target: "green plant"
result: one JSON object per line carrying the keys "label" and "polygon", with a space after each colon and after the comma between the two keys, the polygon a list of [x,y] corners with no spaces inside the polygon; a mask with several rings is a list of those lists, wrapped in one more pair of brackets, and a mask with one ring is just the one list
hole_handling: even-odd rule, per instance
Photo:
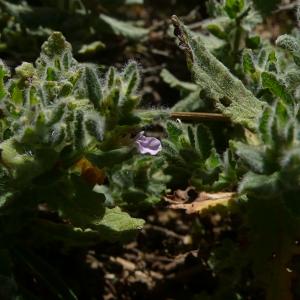
{"label": "green plant", "polygon": [[[242,62],[244,71],[248,78],[247,85],[249,90],[233,75],[206,49],[202,40],[192,34],[177,18],[172,17],[176,34],[187,57],[188,64],[196,83],[207,90],[209,97],[219,111],[229,117],[232,121],[243,125],[245,136],[236,135],[230,143],[230,148],[235,158],[235,162],[232,166],[233,177],[229,178],[229,182],[238,181],[238,194],[228,211],[239,216],[242,221],[240,227],[235,229],[237,235],[236,240],[226,238],[215,245],[207,262],[211,270],[219,280],[218,286],[211,295],[204,293],[198,299],[246,299],[245,290],[250,287],[256,291],[257,296],[249,299],[265,299],[269,300],[290,299],[297,299],[298,269],[294,263],[299,254],[299,207],[298,203],[299,185],[299,116],[298,92],[299,84],[298,78],[299,72],[298,59],[299,51],[297,36],[284,35],[277,39],[276,45],[291,53],[290,55],[277,48],[266,46],[258,51],[244,50]],[[167,143],[168,159],[174,159],[171,166],[176,166],[183,158],[187,159],[182,163],[182,170],[187,172],[187,177],[194,177],[193,181],[202,180],[206,167],[202,149],[196,158],[194,149],[185,154],[186,148],[190,150],[194,140],[191,127],[184,134],[182,129],[169,125],[169,139],[180,149],[171,153],[168,141]],[[205,132],[200,131],[196,140],[210,150],[211,138]],[[199,185],[200,190],[212,190],[217,181],[213,180],[207,186]],[[200,171],[193,173],[198,164]],[[172,141],[172,135],[177,137]],[[246,279],[246,285],[242,282]]]}
{"label": "green plant", "polygon": [[[300,209],[298,197],[300,190],[300,131],[299,90],[300,44],[298,31],[278,37],[275,45],[264,41],[253,32],[259,18],[252,6],[265,10],[259,1],[228,0],[224,1],[209,1],[210,12],[214,19],[204,23],[206,29],[219,40],[217,47],[207,48],[206,37],[191,31],[174,15],[172,20],[179,46],[184,52],[194,83],[180,81],[165,69],[161,75],[165,82],[178,89],[185,100],[179,103],[171,110],[138,110],[140,73],[136,62],[130,61],[121,71],[111,66],[106,73],[99,66],[77,62],[72,55],[71,46],[59,32],[52,32],[35,63],[23,63],[12,71],[1,62],[0,71],[0,299],[36,299],[29,286],[41,288],[53,299],[79,299],[76,283],[60,275],[42,253],[46,248],[68,250],[76,248],[83,251],[101,243],[124,242],[130,240],[145,223],[139,216],[158,203],[165,192],[188,188],[196,195],[187,195],[183,202],[173,201],[171,208],[190,208],[188,213],[202,212],[192,220],[195,226],[191,230],[192,242],[167,230],[167,234],[183,241],[181,247],[189,250],[200,241],[199,261],[209,278],[212,287],[200,291],[193,299],[206,300],[295,300],[299,298],[299,243]],[[142,1],[99,1],[100,9],[92,12],[94,1],[43,1],[46,6],[45,15],[54,8],[69,16],[80,15],[81,22],[92,15],[91,22],[100,19],[118,33],[134,39],[145,34],[116,20],[98,13],[104,5],[109,10],[117,4],[138,3]],[[172,111],[193,111],[198,110],[222,114],[227,123],[215,124],[183,124],[182,120],[172,121],[167,120]],[[9,2],[0,0],[1,5],[15,14],[11,24],[19,24],[26,33],[30,26],[24,21],[35,13],[30,2]],[[152,121],[158,121],[164,129],[162,143],[147,132]],[[28,287],[20,278],[20,270],[30,278]],[[196,258],[189,254],[184,259],[187,265]],[[92,52],[97,43],[85,46],[85,50]],[[264,3],[271,9],[277,1]],[[90,34],[86,40],[94,41],[95,34]],[[205,216],[212,221],[205,227]],[[176,224],[185,222],[185,217]],[[168,263],[173,252],[168,254]]]}
{"label": "green plant", "polygon": [[168,135],[167,139],[163,140],[163,151],[162,153],[165,157],[168,164],[165,172],[171,176],[170,184],[173,188],[184,187],[191,185],[200,190],[213,191],[223,190],[234,186],[237,180],[237,176],[231,151],[229,150],[221,156],[217,152],[215,148],[213,138],[208,128],[204,125],[188,126],[174,122],[167,122],[166,129]]}
{"label": "green plant", "polygon": [[[299,187],[299,157],[299,141],[298,137],[299,127],[299,117],[298,108],[284,104],[280,100],[272,106],[267,107],[261,117],[258,128],[258,140],[256,144],[235,143],[236,152],[243,164],[247,167],[248,171],[242,180],[239,189],[241,193],[247,194],[248,199],[247,224],[250,229],[251,242],[248,251],[248,258],[252,263],[256,281],[266,286],[266,299],[293,299],[292,292],[292,277],[288,269],[292,262],[293,257],[300,252],[295,244],[299,235],[299,208],[297,195]],[[266,223],[265,217],[267,213],[269,217]]]}
{"label": "green plant", "polygon": [[262,21],[261,17],[256,10],[255,10],[251,1],[237,1],[228,0],[219,2],[214,0],[208,2],[208,11],[212,18],[204,23],[204,29],[208,30],[211,34],[223,42],[222,46],[214,50],[214,53],[231,71],[236,72],[236,65],[239,63],[240,51],[245,47],[256,49],[260,48],[262,42],[260,36],[255,34],[254,33],[255,26]]}
{"label": "green plant", "polygon": [[[106,175],[110,173],[106,186],[106,190],[119,185],[116,176],[129,169],[129,164],[135,164],[131,157],[136,157],[138,162],[134,170],[130,170],[132,176],[139,177],[137,185],[149,182],[160,167],[152,157],[142,157],[137,150],[135,136],[141,129],[143,122],[135,110],[140,100],[136,92],[139,82],[139,71],[135,62],[131,62],[120,72],[112,67],[103,77],[97,66],[79,63],[73,58],[70,45],[59,32],[54,32],[43,45],[41,54],[34,64],[24,63],[15,69],[15,75],[11,76],[9,70],[1,63],[0,97],[1,121],[0,145],[1,153],[0,216],[1,266],[1,278],[8,283],[6,292],[21,293],[13,274],[14,264],[22,264],[58,299],[76,299],[75,294],[60,277],[51,266],[34,252],[45,244],[60,243],[66,247],[91,245],[103,241],[123,241],[131,238],[136,231],[144,224],[143,220],[131,217],[115,205],[127,206],[134,198],[131,194],[126,198],[122,189],[114,203],[107,201],[104,191],[97,187],[103,185]],[[153,195],[138,197],[136,206],[152,201]],[[159,195],[163,190],[163,182],[155,192],[155,202],[159,200]],[[152,169],[148,175],[145,165],[154,163]],[[148,194],[158,187],[151,183]],[[49,215],[47,219],[43,217],[44,211]],[[144,173],[144,180],[140,177]],[[134,190],[130,192],[142,193]]]}
{"label": "green plant", "polygon": [[[175,26],[175,36],[181,35],[179,45],[193,61],[193,52],[198,51],[206,51],[206,62],[195,62],[197,64],[206,63],[217,65],[214,56],[231,71],[234,75],[243,75],[240,69],[240,58],[245,47],[247,47],[256,52],[260,50],[265,42],[262,41],[259,35],[253,33],[255,28],[261,21],[261,17],[258,12],[254,9],[252,2],[248,1],[218,1],[212,0],[207,3],[208,12],[211,18],[203,21],[201,27],[202,31],[198,32],[192,31],[187,28],[181,29],[179,24]],[[198,81],[197,85],[187,82],[183,82],[174,77],[169,71],[163,70],[161,74],[162,79],[172,87],[177,88],[181,93],[182,100],[175,104],[172,111],[212,111],[209,99],[211,95],[207,93],[208,87],[206,82],[201,86]],[[192,41],[200,40],[203,47],[207,48],[204,50],[196,49]],[[220,67],[214,74],[208,74],[212,78],[221,71]],[[191,68],[194,64],[189,62]],[[196,46],[199,48],[200,42]],[[185,39],[184,35],[189,36]],[[227,71],[224,68],[223,73]],[[190,41],[186,42],[187,38]],[[208,36],[205,32],[208,32]]]}
{"label": "green plant", "polygon": [[122,166],[117,165],[113,168],[107,171],[108,179],[110,183],[108,187],[104,185],[96,185],[94,189],[98,192],[103,193],[109,205],[116,204],[135,212],[149,208],[159,203],[161,199],[161,195],[166,192],[166,185],[169,180],[169,176],[164,173],[165,163],[162,157],[158,157],[154,158],[150,156],[134,156],[134,157],[121,165]]}

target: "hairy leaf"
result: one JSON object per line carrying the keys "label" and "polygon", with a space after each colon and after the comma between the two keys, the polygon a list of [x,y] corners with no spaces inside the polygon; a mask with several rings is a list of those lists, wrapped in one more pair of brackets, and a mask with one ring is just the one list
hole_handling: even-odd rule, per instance
{"label": "hairy leaf", "polygon": [[208,90],[212,99],[216,102],[216,107],[222,111],[222,113],[231,118],[233,122],[242,124],[252,129],[255,129],[257,116],[262,110],[262,104],[250,91],[246,89],[242,82],[231,74],[229,70],[208,51],[199,37],[198,38],[194,37],[188,29],[175,16],[172,18],[174,25],[176,34],[179,40],[180,45],[186,54],[188,63],[194,77],[196,83],[202,87]]}

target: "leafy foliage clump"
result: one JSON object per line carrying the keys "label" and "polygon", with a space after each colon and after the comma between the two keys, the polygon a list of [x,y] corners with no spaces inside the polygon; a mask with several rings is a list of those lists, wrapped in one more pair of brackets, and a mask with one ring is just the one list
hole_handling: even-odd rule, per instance
{"label": "leafy foliage clump", "polygon": [[[256,49],[242,48],[241,63],[236,70],[240,69],[243,73],[237,72],[233,75],[220,61],[206,48],[204,40],[191,33],[177,18],[173,17],[173,22],[180,47],[185,51],[188,65],[197,85],[206,90],[206,99],[211,99],[217,110],[230,118],[232,122],[242,125],[244,134],[234,136],[229,145],[235,163],[230,165],[232,177],[227,177],[231,183],[236,182],[238,187],[235,203],[228,207],[231,212],[242,217],[243,226],[237,229],[237,241],[225,239],[214,248],[208,262],[212,272],[219,278],[220,282],[213,295],[201,294],[199,299],[242,299],[245,287],[242,282],[245,272],[249,272],[246,283],[259,291],[261,299],[296,299],[292,271],[298,267],[292,263],[298,254],[299,220],[298,190],[299,186],[299,108],[298,101],[299,49],[298,34],[280,36],[276,42],[277,48],[267,43]],[[198,145],[203,137],[202,144],[211,151],[211,137],[206,133],[201,131],[196,140],[191,127],[184,131],[178,127],[168,125],[168,129],[170,142],[166,142],[166,158],[173,161],[170,168],[179,166],[187,173],[186,178],[193,178],[189,182],[202,182],[206,169],[206,160],[209,156],[204,156]],[[219,8],[233,20],[241,10],[244,1],[224,1],[224,6]],[[206,185],[195,185],[201,190],[212,190],[217,182],[216,177]],[[180,86],[186,88],[187,82]],[[243,80],[243,84],[236,76]],[[238,258],[238,263],[233,262]],[[201,124],[198,128],[203,128]]]}
{"label": "leafy foliage clump", "polygon": [[[207,1],[207,11],[212,18],[201,23],[202,32],[194,32],[176,17],[172,17],[174,32],[180,49],[184,51],[193,82],[179,80],[165,68],[160,75],[169,86],[178,89],[183,100],[169,110],[139,110],[140,97],[138,90],[141,81],[140,68],[135,61],[131,61],[121,70],[110,66],[106,72],[100,66],[89,63],[79,63],[73,56],[71,46],[59,31],[68,32],[78,55],[93,54],[103,47],[101,36],[122,36],[135,41],[145,36],[148,31],[107,15],[113,12],[117,14],[127,5],[140,4],[144,1],[45,1],[39,6],[40,1],[0,1],[0,14],[2,50],[9,51],[26,36],[34,43],[50,34],[49,39],[43,44],[40,56],[34,63],[25,62],[11,71],[1,60],[0,70],[0,299],[36,299],[28,288],[23,286],[18,269],[26,270],[35,285],[43,287],[55,299],[79,299],[75,284],[59,275],[55,267],[42,258],[41,252],[48,248],[73,249],[97,249],[101,243],[127,242],[142,228],[147,210],[157,205],[165,193],[172,191],[164,198],[172,204],[167,209],[185,209],[188,214],[201,214],[190,219],[191,228],[183,223],[188,219],[172,212],[157,216],[158,221],[183,226],[191,231],[187,238],[157,225],[159,232],[180,241],[180,250],[200,244],[197,258],[189,254],[175,262],[176,270],[198,258],[211,286],[202,289],[193,299],[221,300],[225,299],[292,300],[299,296],[299,255],[300,129],[299,101],[300,97],[300,43],[298,30],[278,37],[275,44],[261,37],[256,29],[266,11],[277,8],[277,1],[217,0]],[[152,121],[161,132],[153,132],[162,142],[146,135]],[[117,260],[126,270],[137,270],[119,256]],[[139,139],[149,143],[150,155],[141,155],[144,146]],[[177,250],[162,250],[167,256],[167,264]],[[83,39],[80,28],[86,23],[90,29]],[[199,124],[185,124],[187,114]],[[141,249],[132,252],[145,259]],[[172,121],[166,119],[175,116],[179,119]],[[158,279],[163,281],[159,273],[154,272]],[[152,222],[155,218],[152,214],[148,219]],[[147,237],[146,228],[141,237]],[[48,15],[56,15],[50,21]],[[109,252],[108,259],[114,260]]]}
{"label": "leafy foliage clump", "polygon": [[[299,142],[298,138],[299,122],[298,109],[286,105],[279,100],[275,104],[266,108],[259,121],[257,139],[254,143],[247,143],[235,142],[236,152],[240,159],[240,163],[248,170],[239,185],[240,193],[247,194],[248,200],[247,222],[250,229],[251,242],[247,259],[251,260],[256,279],[260,284],[265,283],[268,299],[293,299],[291,287],[291,277],[287,274],[286,269],[297,253],[297,247],[293,247],[298,237],[299,211],[297,195],[299,187],[298,162],[298,152]],[[274,252],[274,260],[269,261],[269,254]],[[269,217],[267,225],[264,218],[267,212]],[[262,261],[266,262],[262,268]]]}
{"label": "leafy foliage clump", "polygon": [[223,158],[217,153],[212,135],[207,127],[203,125],[191,126],[186,126],[173,122],[168,122],[166,126],[168,138],[163,141],[163,154],[166,158],[168,165],[166,172],[172,176],[170,183],[173,187],[184,187],[190,184],[200,190],[215,191],[228,188],[230,186],[234,186],[236,182],[236,175],[232,155],[229,150],[225,153]]}
{"label": "leafy foliage clump", "polygon": [[[96,244],[103,240],[114,241],[128,240],[145,222],[141,219],[133,218],[119,208],[133,204],[137,206],[151,205],[159,200],[164,187],[157,174],[161,164],[150,157],[142,157],[137,152],[135,144],[135,135],[141,130],[142,120],[135,111],[139,101],[137,90],[139,83],[139,72],[136,62],[131,62],[120,72],[113,67],[103,76],[95,65],[78,63],[73,57],[71,46],[59,32],[54,32],[43,45],[41,54],[34,64],[24,63],[16,68],[13,77],[5,65],[1,63],[1,105],[1,144],[0,224],[1,258],[9,266],[12,261],[29,264],[33,272],[42,272],[41,281],[52,285],[68,299],[76,298],[65,286],[50,265],[35,256],[33,246],[20,253],[17,249],[24,246],[28,232],[37,248],[48,243],[59,242],[66,246],[80,246]],[[0,275],[13,284],[14,278],[8,269],[1,269]],[[112,197],[117,200],[109,201],[106,190],[113,189]],[[44,210],[57,217],[48,219],[43,217]],[[133,187],[124,193],[127,184]],[[156,183],[150,181],[157,176]]]}

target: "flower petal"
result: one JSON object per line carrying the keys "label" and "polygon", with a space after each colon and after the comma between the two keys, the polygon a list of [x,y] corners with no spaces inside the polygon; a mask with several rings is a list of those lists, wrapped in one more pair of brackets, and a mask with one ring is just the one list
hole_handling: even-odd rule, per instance
{"label": "flower petal", "polygon": [[138,149],[138,150],[141,154],[145,154],[147,153],[151,155],[155,155],[161,151],[162,149],[161,143],[160,140],[154,137],[147,137],[143,135],[143,132],[141,132],[138,136],[135,142],[136,142]]}

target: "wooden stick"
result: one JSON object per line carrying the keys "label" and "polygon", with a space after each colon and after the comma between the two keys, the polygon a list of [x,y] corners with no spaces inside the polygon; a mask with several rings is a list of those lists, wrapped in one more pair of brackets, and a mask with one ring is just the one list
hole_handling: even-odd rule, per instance
{"label": "wooden stick", "polygon": [[182,121],[215,121],[226,122],[230,122],[230,119],[227,117],[221,114],[215,113],[211,113],[193,112],[173,112],[169,114],[172,119],[179,119]]}

